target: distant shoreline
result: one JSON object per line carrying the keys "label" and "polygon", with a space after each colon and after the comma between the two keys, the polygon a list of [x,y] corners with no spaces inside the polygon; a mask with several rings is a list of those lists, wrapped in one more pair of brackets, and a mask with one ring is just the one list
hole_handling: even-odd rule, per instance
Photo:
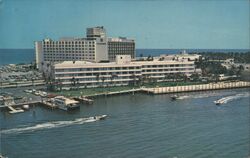
{"label": "distant shoreline", "polygon": [[[35,61],[35,50],[33,49],[0,49],[0,66],[2,66],[10,64],[19,64],[21,63],[28,64]],[[183,49],[147,49],[139,48],[137,49],[136,50],[136,56],[138,57],[142,56],[141,55],[145,57],[150,55],[151,56],[157,56],[161,54],[176,54],[180,53]],[[200,53],[204,52],[219,53],[223,53],[236,52],[243,53],[250,52],[250,49],[184,49],[186,50],[187,53],[194,53],[192,52]]]}

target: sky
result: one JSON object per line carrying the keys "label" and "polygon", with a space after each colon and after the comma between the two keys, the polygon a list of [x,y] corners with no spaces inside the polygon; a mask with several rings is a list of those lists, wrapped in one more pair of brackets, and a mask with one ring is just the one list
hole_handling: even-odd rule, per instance
{"label": "sky", "polygon": [[85,37],[86,27],[103,26],[106,28],[109,37],[119,37],[119,36],[132,38],[136,40],[136,48],[185,49],[250,49],[249,28],[250,0],[0,0],[0,49],[7,48],[34,48],[34,41],[38,41],[47,38],[57,40],[62,37]]}

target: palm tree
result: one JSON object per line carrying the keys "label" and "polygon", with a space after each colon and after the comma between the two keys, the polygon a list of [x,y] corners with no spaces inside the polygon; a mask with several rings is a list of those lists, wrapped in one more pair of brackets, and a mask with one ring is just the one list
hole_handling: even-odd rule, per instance
{"label": "palm tree", "polygon": [[100,76],[101,75],[97,74],[96,75],[97,87],[99,87],[99,82]]}
{"label": "palm tree", "polygon": [[238,69],[236,73],[237,78],[239,78],[240,75],[244,69],[244,68],[241,64],[238,68]]}
{"label": "palm tree", "polygon": [[193,81],[196,82],[199,80],[199,74],[197,73],[195,73],[190,76]]}
{"label": "palm tree", "polygon": [[133,86],[136,86],[136,76],[134,72],[131,77],[132,77],[133,81]]}
{"label": "palm tree", "polygon": [[76,80],[74,76],[73,76],[71,80],[71,85],[73,86],[72,89],[75,88],[76,84]]}
{"label": "palm tree", "polygon": [[32,84],[33,90],[34,88],[34,77],[31,78]]}
{"label": "palm tree", "polygon": [[79,88],[79,84],[80,86],[79,82],[79,78],[77,78],[76,81],[76,86],[78,90]]}
{"label": "palm tree", "polygon": [[102,83],[102,87],[104,87],[104,85],[105,77],[103,76],[101,77]]}
{"label": "palm tree", "polygon": [[111,74],[110,81],[111,79],[111,84],[113,87],[113,82],[114,78],[115,78],[119,77],[115,74]]}
{"label": "palm tree", "polygon": [[59,87],[60,92],[62,89],[62,82],[60,78],[58,78],[57,86],[58,84]]}

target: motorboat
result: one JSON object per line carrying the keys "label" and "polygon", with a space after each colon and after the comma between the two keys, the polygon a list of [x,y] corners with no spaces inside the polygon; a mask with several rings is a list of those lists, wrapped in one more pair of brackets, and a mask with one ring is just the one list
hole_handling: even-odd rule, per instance
{"label": "motorboat", "polygon": [[217,105],[220,105],[226,103],[226,99],[224,98],[220,99],[213,102]]}
{"label": "motorboat", "polygon": [[7,157],[6,157],[0,154],[0,158],[9,158]]}
{"label": "motorboat", "polygon": [[29,109],[29,105],[26,104],[26,105],[21,106],[23,107],[23,109],[28,110]]}
{"label": "motorboat", "polygon": [[80,108],[79,102],[75,100],[70,99],[63,96],[56,96],[53,100],[54,104],[57,106],[59,107],[57,108],[67,111],[72,110]]}
{"label": "motorboat", "polygon": [[219,100],[213,102],[217,105],[221,105],[223,103]]}
{"label": "motorboat", "polygon": [[177,95],[172,95],[171,98],[172,100],[176,100],[180,97]]}
{"label": "motorboat", "polygon": [[102,120],[106,119],[107,115],[101,115],[99,116],[94,116],[94,119],[97,120]]}

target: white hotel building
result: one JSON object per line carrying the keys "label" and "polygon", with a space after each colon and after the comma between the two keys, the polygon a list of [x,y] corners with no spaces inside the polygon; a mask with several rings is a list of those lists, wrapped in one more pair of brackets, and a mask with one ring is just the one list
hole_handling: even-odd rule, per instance
{"label": "white hotel building", "polygon": [[131,57],[128,55],[116,55],[116,62],[102,63],[96,63],[84,61],[67,61],[60,63],[54,65],[53,70],[53,76],[56,82],[61,84],[63,88],[70,88],[73,84],[81,88],[86,87],[93,87],[110,85],[114,86],[124,85],[128,85],[140,80],[143,78],[153,79],[154,82],[164,81],[165,76],[169,74],[182,73],[186,74],[188,76],[196,72],[194,62],[186,59],[176,60],[164,60],[142,61],[131,61]]}
{"label": "white hotel building", "polygon": [[135,41],[132,39],[128,39],[123,37],[115,38],[110,38],[106,36],[106,31],[104,27],[97,26],[99,27],[87,28],[87,38],[62,38],[57,41],[54,41],[50,39],[44,39],[43,41],[39,41],[35,42],[36,64],[39,69],[45,68],[48,63],[52,65],[57,62],[66,61],[84,61],[99,62],[103,62],[114,61],[116,55],[131,55],[133,59],[135,56]]}

